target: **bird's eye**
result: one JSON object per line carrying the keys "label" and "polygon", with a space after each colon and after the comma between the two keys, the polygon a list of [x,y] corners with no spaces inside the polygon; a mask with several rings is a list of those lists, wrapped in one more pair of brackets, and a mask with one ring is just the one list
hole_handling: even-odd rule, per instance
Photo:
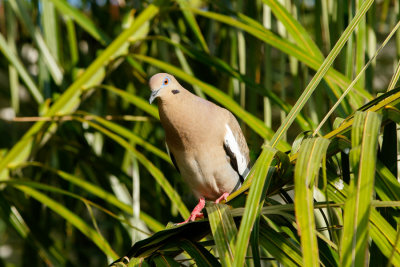
{"label": "bird's eye", "polygon": [[164,78],[163,85],[168,85],[169,81],[169,80],[167,77],[165,80]]}

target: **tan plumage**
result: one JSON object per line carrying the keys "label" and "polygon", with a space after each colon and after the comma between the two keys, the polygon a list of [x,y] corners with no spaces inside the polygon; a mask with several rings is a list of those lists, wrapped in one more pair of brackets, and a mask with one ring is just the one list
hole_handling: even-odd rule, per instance
{"label": "tan plumage", "polygon": [[240,177],[244,178],[248,171],[249,159],[249,152],[245,138],[236,119],[229,111],[191,93],[180,85],[173,76],[165,73],[160,73],[153,76],[149,82],[152,93],[150,103],[157,97],[160,117],[161,122],[166,134],[166,140],[171,156],[183,178],[189,185],[197,197],[204,197],[209,200],[215,200],[224,193],[230,193],[240,185]]}

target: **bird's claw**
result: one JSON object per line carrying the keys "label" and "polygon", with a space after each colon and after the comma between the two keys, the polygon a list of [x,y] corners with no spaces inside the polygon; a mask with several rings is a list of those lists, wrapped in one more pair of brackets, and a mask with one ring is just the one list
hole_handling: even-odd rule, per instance
{"label": "bird's claw", "polygon": [[180,223],[175,224],[178,225],[186,224],[186,223],[195,221],[198,217],[200,219],[204,218],[204,214],[202,213],[198,213],[196,214],[191,214],[191,216],[187,219],[184,221]]}
{"label": "bird's claw", "polygon": [[224,193],[214,202],[218,204],[219,203],[223,200],[226,201],[228,196],[229,196],[229,193]]}
{"label": "bird's claw", "polygon": [[191,222],[196,220],[196,218],[204,218],[204,216],[201,212],[203,209],[205,205],[205,200],[204,198],[200,198],[199,202],[196,206],[191,213],[190,217],[186,220],[183,222],[176,224],[179,225],[184,224],[189,222],[189,221]]}

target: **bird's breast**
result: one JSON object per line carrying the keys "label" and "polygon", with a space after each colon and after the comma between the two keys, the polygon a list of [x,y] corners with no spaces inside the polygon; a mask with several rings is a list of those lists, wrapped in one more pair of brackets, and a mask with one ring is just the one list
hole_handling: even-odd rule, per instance
{"label": "bird's breast", "polygon": [[180,150],[192,150],[197,148],[197,147],[206,145],[210,143],[213,144],[217,140],[223,140],[220,131],[220,127],[216,122],[215,118],[209,117],[207,118],[201,114],[197,114],[197,116],[192,115],[181,112],[180,115],[170,115],[164,112],[159,114],[166,135],[166,139],[169,146],[174,147]]}

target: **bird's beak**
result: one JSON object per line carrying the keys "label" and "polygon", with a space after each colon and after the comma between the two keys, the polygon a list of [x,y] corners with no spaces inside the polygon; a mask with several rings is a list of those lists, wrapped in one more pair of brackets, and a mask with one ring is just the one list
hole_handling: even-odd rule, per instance
{"label": "bird's beak", "polygon": [[151,104],[154,100],[154,99],[158,97],[158,94],[161,88],[160,89],[154,90],[151,94],[150,98],[149,99],[149,103]]}

